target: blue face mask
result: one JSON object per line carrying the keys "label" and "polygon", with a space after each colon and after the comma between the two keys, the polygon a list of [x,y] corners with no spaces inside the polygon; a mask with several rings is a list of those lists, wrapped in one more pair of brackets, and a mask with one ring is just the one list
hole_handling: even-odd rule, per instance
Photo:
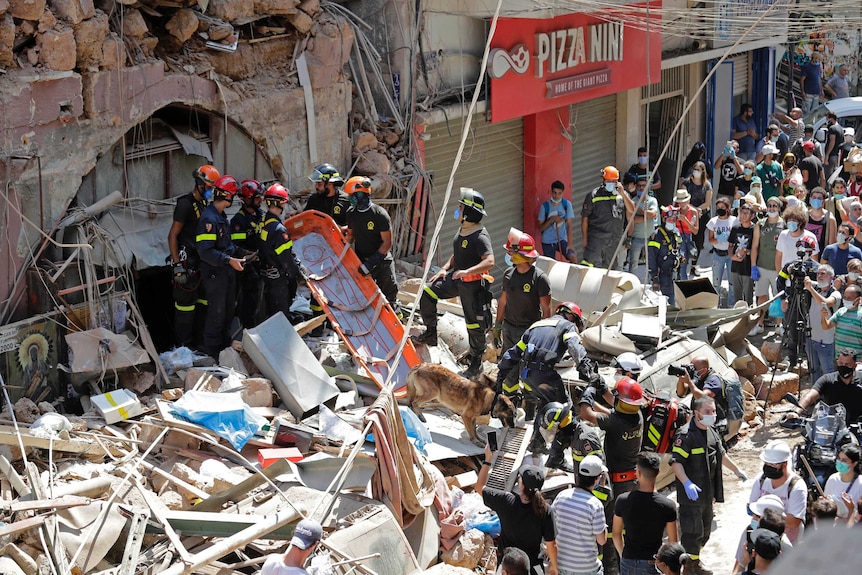
{"label": "blue face mask", "polygon": [[834,193],[833,196],[836,200],[840,200],[844,198],[845,196],[845,194],[841,193]]}
{"label": "blue face mask", "polygon": [[614,182],[606,182],[605,184],[605,188],[607,192],[612,192],[616,191],[616,183]]}
{"label": "blue face mask", "polygon": [[798,230],[798,222],[792,220],[787,222],[787,227],[789,231],[794,232]]}
{"label": "blue face mask", "polygon": [[666,222],[665,225],[665,229],[668,231],[672,232],[676,232],[677,228],[675,223],[673,222]]}
{"label": "blue face mask", "polygon": [[213,193],[213,189],[212,187],[208,187],[204,189],[203,193],[203,197],[207,202],[212,201]]}
{"label": "blue face mask", "polygon": [[453,214],[454,218],[457,222],[461,220],[462,213],[460,207],[456,207],[454,210]]}
{"label": "blue face mask", "polygon": [[510,254],[507,253],[504,257],[504,259],[506,266],[510,267],[514,265],[513,261]]}
{"label": "blue face mask", "polygon": [[810,201],[810,205],[812,209],[818,209],[822,208],[823,202],[823,200],[818,198],[812,198]]}
{"label": "blue face mask", "polygon": [[644,156],[640,156],[639,155],[638,160],[639,165],[647,165],[648,161],[648,157]]}
{"label": "blue face mask", "polygon": [[836,470],[841,474],[845,474],[851,472],[851,465],[839,460],[835,462]]}
{"label": "blue face mask", "polygon": [[759,525],[759,520],[755,519],[752,519],[750,523],[751,529],[757,529]]}
{"label": "blue face mask", "polygon": [[745,176],[746,175],[748,176],[752,175],[753,171],[749,168],[745,168],[743,171]]}

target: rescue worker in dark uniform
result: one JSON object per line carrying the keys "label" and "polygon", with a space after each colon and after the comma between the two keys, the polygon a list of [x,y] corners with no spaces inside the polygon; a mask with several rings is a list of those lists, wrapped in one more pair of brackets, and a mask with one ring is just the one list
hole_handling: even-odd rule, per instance
{"label": "rescue worker in dark uniform", "polygon": [[[567,351],[578,364],[581,375],[595,372],[595,367],[587,357],[579,337],[580,309],[574,303],[566,302],[558,306],[554,316],[536,322],[526,330],[519,342],[504,353],[499,365],[497,392],[511,396],[518,395],[522,386],[526,395],[534,397],[540,413],[547,403],[556,402],[571,406],[571,400],[562,378],[555,369],[556,364],[561,360]],[[565,426],[559,431],[560,441],[553,444],[549,456],[547,466],[565,468],[564,455],[560,445],[570,444],[574,426]],[[541,433],[542,423],[536,416],[532,439],[528,449],[534,453],[543,453],[548,449]],[[508,374],[517,367],[521,382],[507,386]]]}
{"label": "rescue worker in dark uniform", "polygon": [[[551,317],[551,288],[547,275],[534,265],[538,256],[532,236],[511,227],[505,247],[507,251],[506,260],[512,260],[503,277],[503,288],[498,301],[494,334],[495,346],[507,350],[516,345],[527,328],[540,319]],[[528,421],[533,419],[537,406],[531,393],[525,397],[525,409]],[[518,383],[518,372],[514,370],[509,375],[507,386]]]}
{"label": "rescue worker in dark uniform", "polygon": [[693,416],[688,423],[677,430],[674,440],[670,462],[676,478],[675,482],[679,509],[680,541],[693,561],[685,570],[695,575],[711,575],[712,571],[706,569],[700,561],[700,551],[710,537],[713,514],[713,502],[724,502],[722,465],[729,467],[743,482],[747,477],[725,453],[721,438],[713,427],[716,420],[715,401],[706,395],[692,400]]}
{"label": "rescue worker in dark uniform", "polygon": [[242,272],[245,260],[234,256],[241,252],[231,241],[229,223],[223,211],[231,205],[240,185],[233,176],[225,175],[216,180],[213,187],[213,199],[203,212],[198,223],[196,243],[201,262],[201,273],[208,302],[208,308],[204,331],[204,349],[212,358],[218,358],[218,354],[229,342],[229,324],[234,315],[235,303],[236,272]]}
{"label": "rescue worker in dark uniform", "polygon": [[[609,410],[596,403],[595,396],[602,391],[603,381],[593,384],[583,392],[580,402],[580,418],[597,426],[605,432],[604,445],[613,497],[633,490],[636,486],[636,475],[637,455],[641,449],[643,430],[643,417],[640,408],[646,404],[641,385],[631,378],[623,375],[616,383],[616,397],[613,408]],[[603,561],[605,573],[618,573],[618,556],[612,541],[604,546]],[[613,506],[609,505],[605,509],[608,522],[612,521]]]}
{"label": "rescue worker in dark uniform", "polygon": [[345,185],[345,193],[349,196],[351,207],[347,215],[347,240],[353,247],[363,266],[360,270],[363,275],[370,275],[397,315],[400,314],[400,305],[397,298],[398,286],[395,277],[394,260],[390,252],[392,241],[391,221],[388,213],[385,209],[371,201],[371,180],[363,175],[350,178]]}
{"label": "rescue worker in dark uniform", "polygon": [[200,217],[212,197],[212,185],[221,176],[213,165],[204,165],[193,172],[194,188],[192,192],[178,198],[173,214],[173,220],[168,237],[173,276],[173,296],[175,304],[174,319],[174,327],[177,346],[202,345],[203,324],[206,316],[206,301],[202,286],[200,271],[200,259],[197,252],[195,237]]}
{"label": "rescue worker in dark uniform", "polygon": [[260,242],[265,302],[269,316],[281,311],[290,322],[295,320],[290,308],[296,296],[298,281],[301,276],[301,268],[292,248],[292,241],[282,220],[285,205],[289,199],[289,192],[281,183],[274,183],[266,191],[264,197],[268,210],[265,215],[260,234]]}
{"label": "rescue worker in dark uniform", "polygon": [[603,183],[586,196],[582,208],[581,221],[584,255],[581,264],[593,267],[612,268],[614,264],[611,260],[624,230],[624,222],[634,214],[635,206],[631,197],[619,182],[619,171],[613,166],[607,166],[601,171]]}
{"label": "rescue worker in dark uniform", "polygon": [[453,254],[424,288],[420,301],[420,313],[426,328],[425,332],[413,338],[414,342],[430,345],[437,345],[437,300],[459,296],[463,309],[469,341],[469,367],[462,373],[466,377],[475,377],[481,371],[482,359],[485,349],[485,332],[491,325],[490,305],[491,295],[488,283],[483,277],[495,264],[491,239],[481,222],[485,213],[485,200],[481,193],[469,188],[461,188],[459,205],[454,212],[461,226],[453,241]]}
{"label": "rescue worker in dark uniform", "polygon": [[[574,466],[570,466],[562,457],[559,465],[550,465],[557,462],[549,459],[547,467],[557,468],[569,472],[574,472],[581,461],[588,455],[595,455],[601,457],[604,462],[604,455],[601,441],[594,427],[574,417],[571,412],[571,404],[564,404],[557,402],[550,402],[545,405],[537,415],[540,425],[540,432],[543,437],[556,445],[551,448],[552,452],[562,454],[566,447],[570,447]],[[604,501],[609,497],[600,497]]]}
{"label": "rescue worker in dark uniform", "polygon": [[342,228],[347,226],[347,213],[350,207],[350,200],[348,195],[341,190],[344,181],[333,164],[325,163],[315,167],[308,179],[315,184],[315,193],[310,196],[305,207],[305,211],[314,210],[327,214]]}
{"label": "rescue worker in dark uniform", "polygon": [[681,249],[682,245],[682,238],[676,227],[679,211],[672,207],[662,209],[665,221],[664,227],[656,229],[648,242],[648,254],[649,272],[653,290],[659,291],[668,298],[668,303],[672,305],[675,303],[674,289],[674,281],[680,266],[685,264]]}
{"label": "rescue worker in dark uniform", "polygon": [[[242,207],[230,221],[231,233],[231,240],[239,247],[249,252],[254,252],[258,250],[257,241],[264,213],[260,206],[263,198],[263,189],[259,181],[252,179],[246,179],[241,182],[239,192],[242,203]],[[248,262],[243,270],[239,275],[237,283],[237,314],[242,326],[247,329],[253,328],[259,323],[258,314],[262,285],[259,273],[259,266],[254,262]]]}

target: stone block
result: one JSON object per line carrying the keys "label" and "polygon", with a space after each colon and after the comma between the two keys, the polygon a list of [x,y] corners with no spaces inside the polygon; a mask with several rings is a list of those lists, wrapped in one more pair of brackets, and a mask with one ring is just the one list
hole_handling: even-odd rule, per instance
{"label": "stone block", "polygon": [[781,401],[786,393],[798,394],[799,388],[799,375],[792,372],[776,372],[773,381],[771,373],[757,376],[752,383],[757,391],[757,398],[761,400],[767,399],[768,403],[777,403]]}
{"label": "stone block", "polygon": [[32,423],[41,416],[39,409],[36,403],[25,397],[20,399],[14,404],[13,408],[16,420],[22,423]]}
{"label": "stone block", "polygon": [[148,33],[148,29],[147,24],[140,11],[136,9],[125,9],[122,21],[122,31],[123,35],[135,38],[141,38]]}
{"label": "stone block", "polygon": [[226,24],[217,24],[209,26],[208,33],[209,39],[215,42],[218,42],[231,36],[234,32],[233,26]]}
{"label": "stone block", "polygon": [[476,568],[484,553],[485,543],[485,534],[476,529],[470,529],[463,533],[456,544],[449,551],[444,551],[441,555],[441,560],[446,564],[473,570]]}
{"label": "stone block", "polygon": [[107,15],[101,11],[97,11],[94,17],[83,21],[74,27],[77,55],[77,63],[79,68],[97,68],[104,63],[104,48],[109,31],[109,20]]}
{"label": "stone block", "polygon": [[761,346],[760,350],[765,360],[769,363],[774,365],[780,360],[781,354],[781,346],[780,342],[776,342],[764,341]]}
{"label": "stone block", "polygon": [[287,19],[296,30],[301,34],[306,34],[310,32],[314,24],[312,17],[302,11],[298,11],[286,17]]}
{"label": "stone block", "polygon": [[42,33],[55,27],[57,23],[57,19],[51,10],[46,9],[43,13],[38,22],[37,28],[38,32]]}
{"label": "stone block", "polygon": [[77,54],[76,46],[73,29],[65,28],[60,30],[50,30],[42,34],[37,37],[37,44],[40,48],[39,55],[39,62],[46,67],[52,70],[63,71],[69,71],[75,69]]}
{"label": "stone block", "polygon": [[49,0],[49,3],[58,17],[73,25],[78,24],[86,19],[91,18],[95,15],[95,8],[93,0]]}
{"label": "stone block", "polygon": [[391,167],[391,162],[387,156],[375,150],[365,152],[361,155],[356,166],[356,173],[360,175],[366,175],[371,176],[379,174],[388,174]]}
{"label": "stone block", "polygon": [[262,378],[248,378],[243,380],[243,384],[246,388],[241,391],[242,400],[251,407],[272,407],[273,403],[273,388],[272,384],[268,379]]}
{"label": "stone block", "polygon": [[199,22],[194,12],[188,9],[182,9],[175,12],[165,26],[168,32],[179,41],[184,42],[190,39],[198,29]]}
{"label": "stone block", "polygon": [[13,17],[25,20],[38,21],[42,16],[46,7],[46,0],[9,0],[9,11]]}
{"label": "stone block", "polygon": [[126,50],[124,42],[115,33],[110,33],[105,39],[102,46],[102,53],[103,57],[101,65],[105,70],[114,70],[125,67],[126,61]]}
{"label": "stone block", "polygon": [[182,510],[185,504],[182,496],[174,490],[168,490],[159,495],[159,498],[168,509],[176,511]]}
{"label": "stone block", "polygon": [[9,9],[9,0],[0,0],[0,15],[2,15],[6,13]]}
{"label": "stone block", "polygon": [[320,0],[302,0],[299,5],[299,9],[311,16],[317,15],[321,10],[320,4]]}
{"label": "stone block", "polygon": [[13,18],[10,13],[6,13],[2,20],[0,20],[0,66],[6,68],[12,66],[14,63],[13,49],[15,37],[15,26]]}
{"label": "stone block", "polygon": [[293,14],[297,11],[297,7],[300,3],[300,0],[254,0],[253,5],[253,10],[256,15],[285,16]]}
{"label": "stone block", "polygon": [[342,80],[344,67],[350,55],[354,42],[354,34],[353,30],[346,21],[338,20],[315,26],[305,54],[308,64],[310,80],[313,88],[318,89]]}
{"label": "stone block", "polygon": [[368,132],[360,132],[355,138],[354,149],[360,153],[376,148],[378,141],[374,133]]}
{"label": "stone block", "polygon": [[255,13],[256,2],[250,2],[246,0],[210,0],[206,13],[215,18],[228,22],[232,22],[241,18],[247,18],[252,17]]}

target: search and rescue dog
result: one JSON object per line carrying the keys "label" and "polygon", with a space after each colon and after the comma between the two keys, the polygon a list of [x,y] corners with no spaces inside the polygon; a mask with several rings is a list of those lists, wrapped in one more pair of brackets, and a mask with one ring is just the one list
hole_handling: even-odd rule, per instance
{"label": "search and rescue dog", "polygon": [[[495,394],[493,385],[485,381],[479,382],[463,377],[439,364],[424,363],[411,369],[407,377],[407,404],[414,411],[421,421],[426,422],[419,405],[435,400],[447,408],[461,416],[468,435],[473,442],[477,441],[476,425],[475,420],[477,416],[490,413]],[[506,427],[514,427],[515,411],[514,405],[508,397],[501,394],[496,402],[492,416],[499,418]]]}

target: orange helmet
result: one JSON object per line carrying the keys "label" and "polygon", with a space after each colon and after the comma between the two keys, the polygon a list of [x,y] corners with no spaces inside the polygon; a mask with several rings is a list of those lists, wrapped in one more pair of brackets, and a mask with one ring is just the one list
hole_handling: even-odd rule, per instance
{"label": "orange helmet", "polygon": [[193,172],[193,176],[196,184],[206,188],[212,187],[221,176],[220,172],[213,166],[208,164],[202,166]]}
{"label": "orange helmet", "polygon": [[244,202],[248,202],[254,197],[263,195],[263,188],[260,182],[254,179],[246,179],[241,182],[239,194]]}
{"label": "orange helmet", "polygon": [[602,178],[607,181],[619,180],[619,172],[617,168],[613,166],[607,166],[601,170]]}
{"label": "orange helmet", "polygon": [[535,241],[531,235],[511,227],[510,229],[506,244],[503,246],[506,251],[518,253],[527,258],[536,258],[540,255],[535,248]]}
{"label": "orange helmet", "polygon": [[624,403],[635,406],[645,405],[647,402],[643,396],[643,387],[633,379],[629,377],[622,377],[617,383],[616,387],[618,394],[618,399]]}
{"label": "orange helmet", "polygon": [[239,183],[232,175],[224,175],[216,180],[213,185],[213,195],[215,200],[225,200],[232,201],[239,189]]}
{"label": "orange helmet", "polygon": [[281,183],[274,183],[265,192],[264,198],[268,205],[272,205],[274,204],[280,206],[289,200],[289,192]]}
{"label": "orange helmet", "polygon": [[364,176],[354,176],[347,180],[343,190],[346,194],[351,195],[357,192],[363,192],[369,194],[371,193],[371,180]]}

